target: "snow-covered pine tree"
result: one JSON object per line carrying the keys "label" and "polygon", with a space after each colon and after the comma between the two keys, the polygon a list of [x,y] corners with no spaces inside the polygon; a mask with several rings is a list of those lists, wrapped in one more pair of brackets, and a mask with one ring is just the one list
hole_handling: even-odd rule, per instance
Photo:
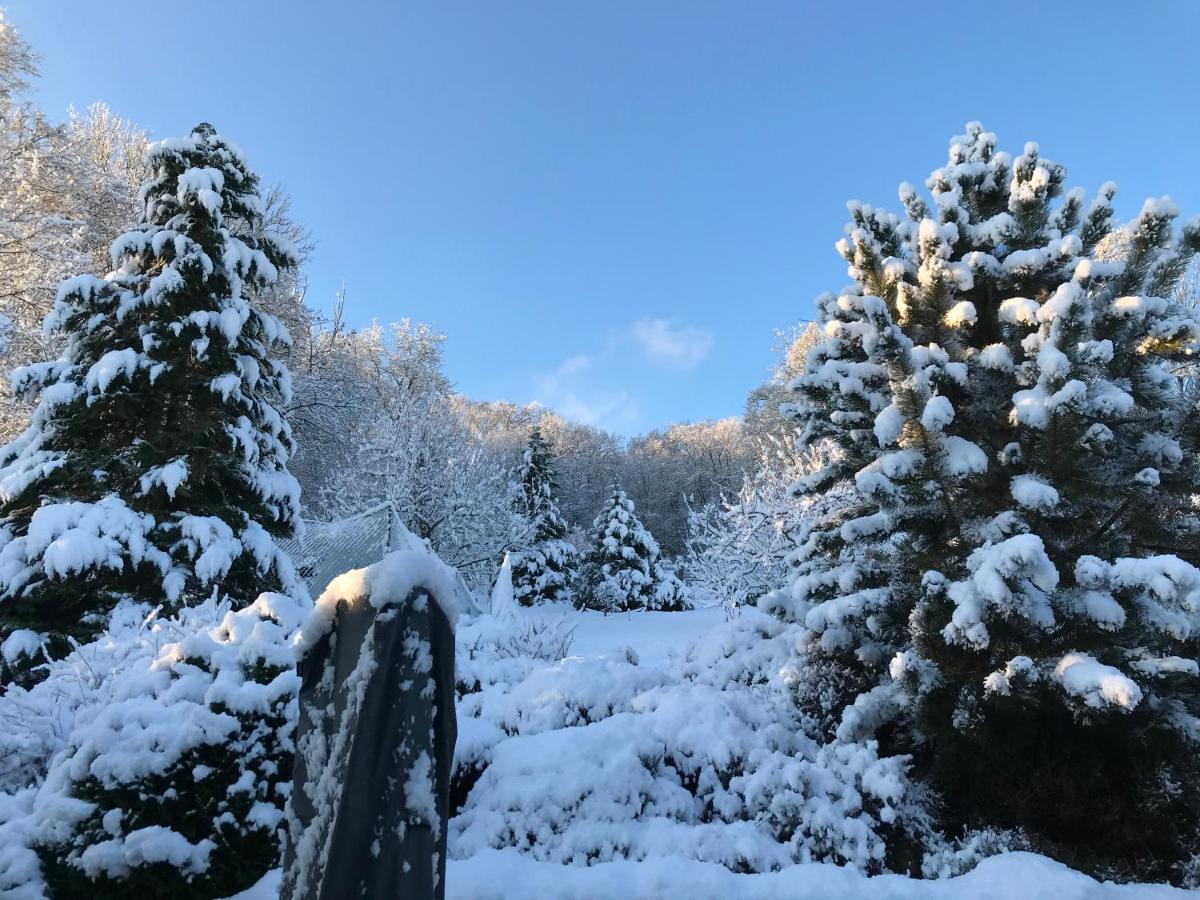
{"label": "snow-covered pine tree", "polygon": [[517,601],[524,606],[568,598],[575,577],[578,555],[574,546],[567,540],[568,526],[559,511],[555,497],[555,476],[553,448],[538,427],[533,426],[518,475],[522,490],[522,513],[531,523],[531,533],[526,545],[509,554],[514,592]]}
{"label": "snow-covered pine tree", "polygon": [[39,400],[30,429],[1,452],[0,625],[5,635],[4,657],[16,670],[15,692],[37,679],[37,646],[43,644],[52,658],[120,618],[126,630],[110,630],[102,641],[128,640],[128,624],[165,616],[177,641],[130,671],[91,673],[116,679],[115,700],[93,718],[75,722],[65,755],[56,755],[37,797],[47,803],[32,837],[50,896],[211,898],[244,890],[276,862],[298,682],[288,638],[301,619],[296,599],[269,590],[302,590],[272,536],[290,533],[298,515],[298,489],[286,466],[292,438],[274,403],[288,394],[288,371],[267,353],[287,333],[274,318],[252,307],[243,291],[268,284],[292,257],[286,244],[262,229],[257,182],[238,151],[204,124],[187,137],[150,146],[143,223],[113,243],[114,272],[105,278],[81,275],[64,283],[47,324],[64,332],[68,343],[62,359],[18,370],[14,382]]}
{"label": "snow-covered pine tree", "polygon": [[974,122],[951,143],[948,163],[930,176],[931,206],[907,183],[899,192],[909,220],[853,202],[847,238],[838,244],[854,283],[840,296],[818,300],[825,340],[812,352],[785,413],[800,425],[802,443],[833,446],[830,465],[800,485],[815,493],[849,479],[855,494],[813,527],[797,557],[798,579],[774,604],[805,622],[809,636],[803,694],[844,741],[879,736],[891,750],[915,751],[916,771],[928,775],[943,797],[948,828],[986,824],[1027,829],[1051,853],[1093,870],[1166,878],[1196,847],[1200,802],[1198,662],[1200,651],[1200,423],[1193,393],[1176,373],[1195,356],[1200,325],[1168,298],[1200,244],[1200,218],[1175,229],[1176,209],[1168,199],[1147,201],[1134,221],[1114,231],[1109,183],[1089,205],[1080,189],[1063,192],[1065,171],[1029,143],[1017,158],[996,150],[994,137]]}
{"label": "snow-covered pine tree", "polygon": [[655,594],[657,569],[660,553],[658,543],[637,517],[634,504],[618,483],[614,483],[608,501],[593,522],[594,544],[585,565],[585,604],[593,608],[609,611],[626,611],[651,605]]}
{"label": "snow-covered pine tree", "polygon": [[271,536],[289,534],[298,515],[298,486],[285,466],[293,447],[289,429],[274,404],[289,393],[288,371],[267,352],[288,335],[275,319],[251,306],[242,291],[271,282],[292,257],[286,243],[258,227],[262,210],[255,176],[247,170],[240,152],[202,124],[186,139],[161,141],[147,151],[152,177],[143,188],[144,223],[113,242],[114,272],[106,278],[84,275],[64,281],[46,327],[65,333],[68,345],[60,360],[27,366],[14,372],[14,384],[26,397],[40,397],[30,429],[0,452],[0,513],[3,517],[0,571],[0,635],[28,647],[30,631],[44,637],[52,654],[62,653],[71,639],[87,640],[101,629],[111,608],[124,598],[171,605],[196,603],[215,588],[245,604],[263,591],[289,587],[290,568]]}

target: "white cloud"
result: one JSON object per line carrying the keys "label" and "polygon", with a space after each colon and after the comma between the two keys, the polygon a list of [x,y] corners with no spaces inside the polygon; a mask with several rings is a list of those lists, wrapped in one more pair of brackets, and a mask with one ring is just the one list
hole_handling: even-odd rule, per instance
{"label": "white cloud", "polygon": [[587,382],[596,362],[591,355],[577,354],[568,358],[552,372],[536,378],[536,402],[552,409],[566,419],[619,432],[628,431],[636,422],[639,410],[636,402],[626,391],[610,390]]}
{"label": "white cloud", "polygon": [[686,370],[694,368],[710,356],[714,341],[713,335],[710,330],[688,326],[674,327],[670,320],[645,318],[635,322],[629,332],[629,336],[648,360],[663,367]]}
{"label": "white cloud", "polygon": [[640,392],[647,384],[645,365],[678,372],[691,371],[710,356],[714,341],[712,333],[706,329],[685,326],[675,327],[669,319],[642,318],[618,333],[613,334],[592,352],[577,353],[566,358],[551,372],[536,375],[533,380],[533,401],[553,410],[567,419],[623,434],[633,433],[640,424],[641,408],[633,392]]}

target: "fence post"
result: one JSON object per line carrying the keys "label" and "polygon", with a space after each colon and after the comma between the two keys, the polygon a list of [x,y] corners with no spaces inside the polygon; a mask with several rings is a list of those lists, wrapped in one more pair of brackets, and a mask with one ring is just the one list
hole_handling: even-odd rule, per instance
{"label": "fence post", "polygon": [[301,662],[302,687],[281,896],[284,900],[344,900],[348,898],[444,898],[449,787],[456,733],[454,705],[454,636],[451,622],[429,588],[417,586],[403,596],[372,596],[338,600],[331,627],[305,652]]}

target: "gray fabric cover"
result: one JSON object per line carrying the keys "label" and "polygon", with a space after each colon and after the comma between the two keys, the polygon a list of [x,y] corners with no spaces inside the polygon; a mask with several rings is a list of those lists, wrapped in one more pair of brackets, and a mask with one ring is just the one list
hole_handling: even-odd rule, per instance
{"label": "gray fabric cover", "polygon": [[[456,735],[454,703],[454,638],[450,621],[425,589],[417,587],[404,599],[377,609],[365,601],[339,605],[333,628],[310,650],[301,663],[300,713],[281,895],[284,900],[366,898],[443,898],[450,776]],[[420,787],[429,780],[416,777],[417,789],[410,791],[413,772],[422,773],[421,753],[429,754],[433,791]],[[429,823],[430,798],[436,807],[436,826]]]}

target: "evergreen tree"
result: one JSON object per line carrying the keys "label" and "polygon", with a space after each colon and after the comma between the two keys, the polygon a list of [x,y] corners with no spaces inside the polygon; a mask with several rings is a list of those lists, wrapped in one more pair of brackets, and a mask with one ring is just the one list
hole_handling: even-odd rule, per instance
{"label": "evergreen tree", "polygon": [[1177,212],[1169,200],[1147,201],[1135,221],[1113,229],[1111,183],[1088,205],[1081,190],[1064,191],[1065,171],[1029,143],[1017,158],[996,150],[994,137],[975,123],[951,142],[949,162],[930,176],[931,206],[908,184],[899,191],[909,220],[853,202],[847,238],[838,244],[854,283],[842,295],[818,300],[824,340],[810,355],[785,414],[799,424],[801,443],[831,447],[830,464],[801,483],[801,491],[820,492],[848,481],[855,491],[813,526],[796,556],[798,579],[768,605],[806,623],[803,699],[827,729],[845,741],[877,737],[891,750],[909,752],[943,796],[948,826],[1021,827],[1071,864],[1156,878],[1170,875],[1195,846],[1200,810],[1199,766],[1200,544],[1200,428],[1194,387],[1185,379],[1200,333],[1191,314],[1168,299],[1200,243],[1200,219],[1174,228]]}
{"label": "evergreen tree", "polygon": [[275,402],[289,395],[289,373],[268,351],[289,336],[275,318],[256,309],[245,295],[272,282],[293,257],[286,242],[261,228],[262,202],[240,152],[202,124],[186,139],[162,141],[147,151],[151,177],[142,190],[144,221],[112,244],[114,273],[104,279],[86,274],[64,281],[46,326],[65,335],[68,344],[61,359],[17,369],[13,383],[25,397],[40,397],[30,429],[0,452],[0,598],[0,631],[10,652],[44,642],[52,656],[64,651],[70,640],[88,640],[104,626],[109,611],[123,598],[173,606],[198,602],[218,587],[238,604],[249,603],[260,591],[290,588],[290,568],[271,537],[289,534],[298,515],[298,486],[285,466],[294,444]]}
{"label": "evergreen tree", "polygon": [[594,546],[587,560],[584,579],[586,595],[585,605],[608,611],[623,611],[653,605],[660,550],[655,539],[636,516],[635,506],[618,483],[614,482],[611,494],[603,509],[593,522]]}
{"label": "evergreen tree", "polygon": [[277,836],[289,771],[297,678],[288,638],[301,621],[298,603],[275,589],[303,592],[273,537],[290,533],[298,515],[298,488],[286,466],[293,440],[274,403],[288,395],[288,370],[267,353],[287,332],[246,298],[272,282],[292,258],[286,243],[263,229],[257,183],[239,152],[204,124],[184,138],[150,146],[143,222],[112,245],[115,272],[105,278],[80,276],[63,283],[47,325],[63,331],[68,346],[60,360],[20,369],[13,378],[23,392],[40,397],[30,429],[1,452],[0,624],[6,636],[2,656],[17,669],[13,693],[36,681],[38,647],[52,658],[112,624],[102,641],[129,641],[130,623],[162,617],[176,639],[152,658],[102,674],[112,679],[113,700],[93,717],[77,721],[37,796],[48,800],[33,838],[51,897],[209,897],[236,894],[277,863]]}
{"label": "evergreen tree", "polygon": [[660,558],[655,564],[653,572],[654,581],[653,590],[646,602],[646,608],[653,611],[676,612],[693,608],[692,594],[690,588],[677,574],[673,565]]}
{"label": "evergreen tree", "polygon": [[577,551],[567,539],[568,527],[557,506],[553,448],[535,425],[531,430],[519,475],[522,492],[522,512],[531,523],[531,534],[526,546],[510,554],[514,594],[518,602],[524,606],[567,598],[576,573]]}

